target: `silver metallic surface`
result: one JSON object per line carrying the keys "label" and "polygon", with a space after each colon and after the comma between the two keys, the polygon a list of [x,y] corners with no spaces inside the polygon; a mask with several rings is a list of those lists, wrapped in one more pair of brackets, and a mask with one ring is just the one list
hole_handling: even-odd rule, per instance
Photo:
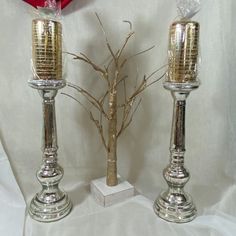
{"label": "silver metallic surface", "polygon": [[63,170],[61,166],[57,164],[57,148],[58,150],[57,141],[56,119],[55,110],[55,97],[58,90],[66,85],[66,82],[63,80],[52,80],[48,81],[44,80],[30,80],[29,83],[30,86],[38,90],[43,100],[43,129],[42,146],[43,158],[42,165],[40,169],[37,173],[37,178],[42,186],[42,190],[35,195],[30,204],[29,211],[30,216],[34,219],[38,221],[45,222],[49,222],[58,220],[64,217],[69,214],[72,208],[72,204],[67,195],[64,191],[60,190],[58,185],[63,176]]}
{"label": "silver metallic surface", "polygon": [[184,166],[185,140],[185,112],[186,100],[190,92],[194,89],[198,88],[199,84],[199,80],[194,82],[186,83],[181,83],[165,82],[164,87],[169,90],[170,90],[174,100],[174,105],[172,123],[172,127],[170,145],[170,162],[168,166],[164,169],[163,173],[164,177],[167,182],[168,186],[168,190],[161,193],[154,203],[154,210],[157,215],[163,219],[172,222],[179,223],[183,223],[188,222],[192,220],[196,217],[197,211],[195,206],[190,195],[185,192],[183,188],[188,181],[190,177],[188,170]]}

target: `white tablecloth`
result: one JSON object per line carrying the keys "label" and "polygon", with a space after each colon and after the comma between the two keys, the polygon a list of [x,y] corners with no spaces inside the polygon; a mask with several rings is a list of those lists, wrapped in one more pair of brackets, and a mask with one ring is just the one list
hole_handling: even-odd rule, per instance
{"label": "white tablecloth", "polygon": [[236,187],[230,188],[220,202],[213,206],[206,207],[194,221],[184,224],[179,224],[169,223],[157,217],[152,209],[153,201],[141,195],[138,195],[123,202],[104,209],[96,203],[90,195],[88,185],[79,183],[67,186],[68,191],[74,204],[73,212],[64,219],[55,223],[48,224],[35,222],[28,215],[26,221],[25,236],[55,235],[66,236],[72,236],[76,235],[85,236],[96,236],[100,235],[109,236],[109,235],[116,236],[154,236],[196,236],[234,236],[236,232],[236,219],[235,215],[236,207],[233,203],[236,196]]}
{"label": "white tablecloth", "polygon": [[0,207],[0,235],[15,236],[22,236],[24,227],[25,217],[25,209],[26,207],[24,199],[13,174],[10,164],[6,155],[0,141]]}

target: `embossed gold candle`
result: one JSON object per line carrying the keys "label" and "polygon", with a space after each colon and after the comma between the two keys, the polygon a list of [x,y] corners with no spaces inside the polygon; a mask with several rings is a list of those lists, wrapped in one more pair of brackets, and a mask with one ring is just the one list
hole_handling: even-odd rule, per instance
{"label": "embossed gold candle", "polygon": [[169,35],[168,61],[168,72],[167,81],[175,83],[179,83],[192,82],[196,80],[197,76],[198,53],[199,31],[200,27],[198,22],[181,20],[175,22],[170,26]]}
{"label": "embossed gold candle", "polygon": [[34,75],[34,79],[49,80],[62,80],[62,28],[60,23],[56,21],[44,19],[35,19],[32,23],[32,54]]}

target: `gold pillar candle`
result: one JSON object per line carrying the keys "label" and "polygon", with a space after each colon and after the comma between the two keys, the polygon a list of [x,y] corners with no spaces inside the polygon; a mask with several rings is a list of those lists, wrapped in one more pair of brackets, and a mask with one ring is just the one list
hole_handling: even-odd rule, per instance
{"label": "gold pillar candle", "polygon": [[179,83],[192,82],[196,80],[197,76],[198,53],[199,31],[200,26],[198,22],[183,20],[174,22],[170,27],[169,34],[168,62],[168,72],[167,81],[175,83]]}
{"label": "gold pillar candle", "polygon": [[62,28],[60,23],[56,21],[44,19],[35,19],[32,23],[32,56],[34,75],[34,79],[47,80],[62,80]]}

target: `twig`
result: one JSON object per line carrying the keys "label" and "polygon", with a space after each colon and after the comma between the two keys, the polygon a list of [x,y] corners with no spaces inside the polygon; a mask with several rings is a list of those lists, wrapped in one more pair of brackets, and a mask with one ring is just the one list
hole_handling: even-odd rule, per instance
{"label": "twig", "polygon": [[108,91],[106,91],[106,92],[99,100],[100,104],[102,104],[103,106],[104,102],[104,101],[107,95],[108,95]]}
{"label": "twig", "polygon": [[85,97],[92,105],[100,111],[101,111],[105,118],[106,117],[108,120],[108,116],[103,107],[101,103],[93,96],[86,90],[76,85],[69,83],[67,83],[69,87],[71,87],[75,89]]}
{"label": "twig", "polygon": [[151,50],[156,46],[154,45],[152,46],[151,47],[137,53],[133,55],[132,55],[129,57],[123,60],[122,64],[121,62],[121,67],[123,67],[127,61],[134,57],[138,56],[147,52]]}
{"label": "twig", "polygon": [[159,77],[155,80],[152,82],[148,84],[147,83],[148,80],[152,77],[158,72],[165,67],[167,66],[165,65],[152,72],[149,76],[144,75],[144,77],[137,89],[135,90],[128,100],[132,100],[133,98],[137,96],[142,92],[148,87],[157,82],[163,78],[165,76],[166,72]]}
{"label": "twig", "polygon": [[131,115],[129,120],[125,126],[124,125],[123,131],[129,126],[132,121],[133,117],[139,106],[141,104],[142,98],[140,98],[139,101],[136,106]]}
{"label": "twig", "polygon": [[90,112],[86,107],[85,105],[81,103],[78,99],[74,98],[72,95],[62,92],[61,93],[61,94],[71,98],[75,101],[79,103],[82,107],[83,108],[84,108],[87,113],[90,114]]}
{"label": "twig", "polygon": [[128,23],[130,27],[130,31],[132,31],[132,23],[131,22],[127,20],[123,20],[124,23]]}
{"label": "twig", "polygon": [[116,83],[116,87],[127,78],[129,77],[126,75],[124,76]]}
{"label": "twig", "polygon": [[[133,119],[133,117],[139,106],[142,100],[140,97],[138,104],[137,102],[137,104],[135,108],[130,116],[130,118],[126,124],[122,122],[121,128],[120,129],[118,133],[117,132],[117,137],[119,137],[124,130],[129,126]],[[128,114],[129,116],[130,111],[129,110]],[[125,121],[128,119],[128,115],[127,117]],[[131,106],[132,108],[132,105]]]}
{"label": "twig", "polygon": [[125,103],[127,100],[127,94],[126,85],[126,81],[127,80],[123,79],[124,93],[124,97]]}
{"label": "twig", "polygon": [[[167,66],[169,64],[166,64],[162,66],[150,74],[147,78],[147,81],[149,79],[155,74]],[[165,71],[165,73],[166,73],[166,72]]]}
{"label": "twig", "polygon": [[143,79],[138,87],[133,93],[128,100],[131,100],[137,96],[140,92],[144,90],[147,79],[146,81],[146,75],[144,75]]}
{"label": "twig", "polygon": [[90,113],[90,119],[93,121],[97,128],[99,133],[102,140],[102,142],[106,150],[108,150],[108,147],[105,140],[103,132],[103,127],[99,122],[99,121],[95,119],[91,111]]}
{"label": "twig", "polygon": [[94,70],[99,72],[103,74],[105,74],[105,70],[104,70],[100,67],[91,61],[91,59],[87,58],[89,57],[84,54],[85,53],[80,53],[81,56],[71,53],[67,52],[67,54],[74,56],[74,60],[75,59],[81,60],[87,63],[92,66]]}
{"label": "twig", "polygon": [[117,138],[119,136],[123,129],[128,118],[132,107],[135,102],[135,98],[132,100],[126,101],[123,105],[123,113],[121,125],[119,130],[117,134]]}
{"label": "twig", "polygon": [[134,32],[130,32],[126,38],[124,43],[123,44],[123,45],[120,51],[119,50],[119,54],[117,55],[117,59],[118,61],[120,57],[122,54],[122,53],[130,39],[134,34]]}
{"label": "twig", "polygon": [[[106,67],[107,71],[114,60],[113,56]],[[120,50],[117,50],[116,54],[115,52],[115,56],[116,58]]]}
{"label": "twig", "polygon": [[107,42],[107,38],[105,30],[101,20],[98,14],[97,13],[96,11],[95,14],[101,27],[101,28],[106,39]]}
{"label": "twig", "polygon": [[166,72],[163,74],[158,78],[150,83],[146,85],[146,89],[147,88],[153,84],[161,80],[166,74]]}
{"label": "twig", "polygon": [[96,126],[101,137],[102,141],[103,144],[106,150],[108,149],[104,136],[103,131],[102,121],[100,117],[100,123],[98,120],[94,119],[94,117],[91,111],[88,110],[85,105],[84,105],[78,100],[69,94],[62,92],[61,94],[65,95],[66,96],[71,98],[77,102],[83,107],[81,108],[84,108],[87,113],[88,113],[91,120]]}
{"label": "twig", "polygon": [[95,12],[95,14],[97,18],[103,32],[106,42],[107,47],[111,54],[116,65],[117,61],[116,63],[116,57],[111,47],[106,34],[103,24],[98,14]]}

